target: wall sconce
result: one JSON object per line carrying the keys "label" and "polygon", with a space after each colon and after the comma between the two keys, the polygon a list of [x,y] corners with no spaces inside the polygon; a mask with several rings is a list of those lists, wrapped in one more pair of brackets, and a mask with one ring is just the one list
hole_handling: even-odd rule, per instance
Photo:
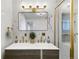
{"label": "wall sconce", "polygon": [[11,34],[13,29],[12,27],[7,27],[7,29],[6,34],[7,38],[11,38]]}

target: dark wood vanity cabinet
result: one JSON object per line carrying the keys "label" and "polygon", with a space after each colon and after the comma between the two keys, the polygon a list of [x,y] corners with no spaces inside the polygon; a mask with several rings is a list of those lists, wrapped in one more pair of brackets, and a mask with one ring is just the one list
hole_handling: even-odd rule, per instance
{"label": "dark wood vanity cabinet", "polygon": [[40,50],[5,50],[5,55],[4,59],[40,59]]}
{"label": "dark wood vanity cabinet", "polygon": [[[4,59],[41,59],[41,50],[5,50],[5,55]],[[42,50],[42,59],[59,59],[59,50]]]}
{"label": "dark wood vanity cabinet", "polygon": [[59,50],[43,50],[43,59],[59,59]]}

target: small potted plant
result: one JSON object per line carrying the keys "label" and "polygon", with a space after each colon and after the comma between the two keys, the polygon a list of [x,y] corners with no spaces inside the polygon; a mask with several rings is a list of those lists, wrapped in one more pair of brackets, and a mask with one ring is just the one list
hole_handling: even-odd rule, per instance
{"label": "small potted plant", "polygon": [[31,40],[29,41],[32,43],[34,43],[34,40],[36,36],[34,32],[31,32],[29,37],[30,37]]}

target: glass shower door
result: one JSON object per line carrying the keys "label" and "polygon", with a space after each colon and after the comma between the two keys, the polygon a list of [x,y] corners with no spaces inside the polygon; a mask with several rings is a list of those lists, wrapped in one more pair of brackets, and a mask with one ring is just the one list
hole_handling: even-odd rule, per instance
{"label": "glass shower door", "polygon": [[[59,41],[60,55],[60,59],[78,59],[78,42],[77,39],[78,41],[77,35],[78,37],[78,29],[77,24],[78,26],[77,12],[77,8],[78,10],[77,5],[78,5],[77,2],[79,1],[75,0],[74,1],[73,3],[73,0],[65,0],[56,10],[56,11],[59,10],[59,26],[58,24],[59,28],[59,32],[58,30],[59,34]],[[74,8],[74,12],[73,10]]]}

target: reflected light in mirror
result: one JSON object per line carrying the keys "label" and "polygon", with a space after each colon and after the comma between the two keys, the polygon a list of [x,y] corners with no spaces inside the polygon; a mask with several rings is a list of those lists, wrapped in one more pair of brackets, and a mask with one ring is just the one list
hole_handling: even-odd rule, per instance
{"label": "reflected light in mirror", "polygon": [[70,7],[70,3],[69,4],[68,2],[67,7]]}
{"label": "reflected light in mirror", "polygon": [[36,15],[42,16],[46,14],[47,13],[36,13]]}

